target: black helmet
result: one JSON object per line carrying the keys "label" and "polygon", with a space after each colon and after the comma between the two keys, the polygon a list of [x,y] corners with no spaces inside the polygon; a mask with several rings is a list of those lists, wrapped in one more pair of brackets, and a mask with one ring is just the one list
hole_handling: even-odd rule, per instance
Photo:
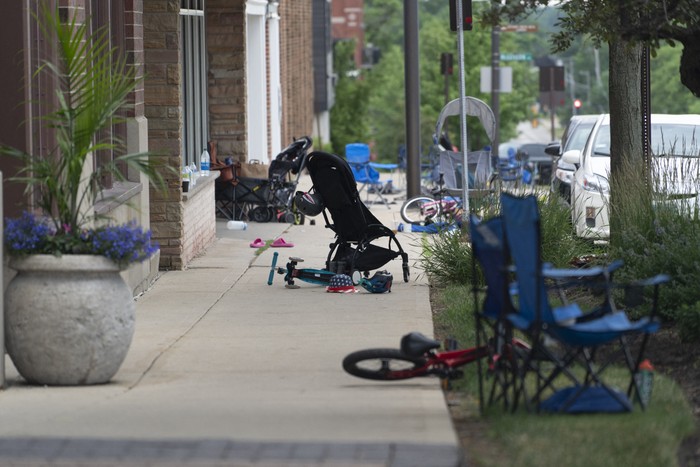
{"label": "black helmet", "polygon": [[392,274],[387,271],[379,271],[374,274],[374,276],[368,279],[363,278],[359,284],[368,291],[372,293],[383,293],[390,292],[393,280]]}
{"label": "black helmet", "polygon": [[324,208],[323,202],[319,194],[312,192],[305,192],[297,191],[294,198],[294,203],[298,211],[307,216],[315,216],[321,213]]}

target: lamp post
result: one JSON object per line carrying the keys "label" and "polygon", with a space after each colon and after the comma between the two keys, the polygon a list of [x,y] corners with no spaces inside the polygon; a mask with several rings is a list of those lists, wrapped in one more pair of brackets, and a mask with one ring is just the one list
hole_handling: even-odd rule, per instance
{"label": "lamp post", "polygon": [[406,179],[407,197],[417,196],[420,192],[420,94],[419,61],[418,18],[418,0],[404,0],[404,11],[405,95],[406,118],[405,122],[407,166],[406,171]]}

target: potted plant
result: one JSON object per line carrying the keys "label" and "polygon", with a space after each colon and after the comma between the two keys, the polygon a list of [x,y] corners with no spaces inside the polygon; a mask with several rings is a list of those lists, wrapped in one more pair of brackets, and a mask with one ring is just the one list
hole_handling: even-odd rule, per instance
{"label": "potted plant", "polygon": [[113,377],[126,355],[134,330],[134,303],[131,291],[118,273],[131,263],[144,260],[158,250],[151,242],[150,233],[133,223],[118,225],[95,214],[93,206],[103,192],[105,173],[123,179],[117,165],[124,164],[144,174],[157,185],[163,186],[162,178],[149,160],[149,153],[125,154],[91,170],[90,165],[92,154],[102,149],[118,149],[119,143],[106,138],[106,133],[138,82],[135,70],[109,46],[106,30],[89,33],[89,18],[80,24],[74,18],[66,21],[45,2],[40,18],[36,18],[48,43],[56,45],[56,59],[44,61],[35,74],[49,73],[56,83],[54,111],[40,117],[53,132],[55,146],[49,154],[29,154],[12,147],[0,146],[0,155],[19,158],[23,165],[14,180],[26,184],[27,194],[33,194],[37,210],[15,219],[7,219],[5,226],[5,250],[10,259],[9,266],[17,271],[5,294],[5,340],[8,353],[20,374],[31,383],[55,385],[93,384],[107,382]]}

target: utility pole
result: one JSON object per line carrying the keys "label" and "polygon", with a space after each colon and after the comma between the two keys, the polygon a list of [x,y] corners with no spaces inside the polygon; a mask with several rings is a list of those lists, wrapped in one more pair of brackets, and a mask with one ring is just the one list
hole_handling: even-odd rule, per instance
{"label": "utility pole", "polygon": [[404,0],[404,24],[405,88],[406,119],[405,124],[407,165],[406,169],[407,197],[417,196],[420,192],[420,94],[419,61],[418,18],[418,0]]}
{"label": "utility pole", "polygon": [[466,228],[470,213],[468,177],[468,151],[469,149],[466,116],[466,103],[464,49],[464,29],[472,30],[472,9],[471,0],[451,0],[450,5],[450,10],[451,29],[457,31],[457,35],[459,67],[460,120],[461,128],[461,147],[463,158],[463,177],[462,181],[463,201],[463,211],[462,216],[463,224],[463,228]]}
{"label": "utility pole", "polygon": [[491,46],[491,106],[495,119],[495,135],[492,144],[492,155],[497,156],[492,158],[492,163],[497,163],[499,155],[499,151],[500,103],[500,25],[494,25],[492,29]]}

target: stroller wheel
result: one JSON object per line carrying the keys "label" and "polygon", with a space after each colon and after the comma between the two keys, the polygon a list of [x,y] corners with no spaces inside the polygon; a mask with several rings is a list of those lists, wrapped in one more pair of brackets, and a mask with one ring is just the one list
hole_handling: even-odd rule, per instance
{"label": "stroller wheel", "polygon": [[[295,225],[302,225],[304,221],[304,217],[303,214],[297,213],[290,211],[284,211],[279,213],[278,217],[278,221],[282,223],[287,223]],[[299,218],[300,215],[300,220]]]}
{"label": "stroller wheel", "polygon": [[269,222],[273,217],[273,213],[272,209],[265,206],[258,206],[251,211],[250,216],[253,221],[261,223]]}
{"label": "stroller wheel", "polygon": [[304,225],[305,221],[305,215],[302,213],[297,211],[293,211],[292,213],[294,217],[294,225]]}

